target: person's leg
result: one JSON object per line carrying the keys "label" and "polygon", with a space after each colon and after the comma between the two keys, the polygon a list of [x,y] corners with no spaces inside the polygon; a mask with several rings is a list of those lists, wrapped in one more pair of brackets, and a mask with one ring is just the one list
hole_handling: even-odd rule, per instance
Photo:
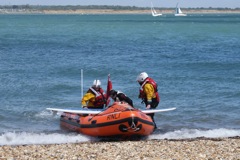
{"label": "person's leg", "polygon": [[154,119],[154,113],[151,113],[146,115],[150,116],[154,124],[154,129],[158,128],[157,127]]}
{"label": "person's leg", "polygon": [[[157,107],[159,103],[155,97],[152,101],[151,108],[152,109],[156,109],[156,107]],[[157,129],[157,126],[154,119],[154,113],[152,113],[151,116],[152,119],[155,127],[153,128],[156,129]]]}

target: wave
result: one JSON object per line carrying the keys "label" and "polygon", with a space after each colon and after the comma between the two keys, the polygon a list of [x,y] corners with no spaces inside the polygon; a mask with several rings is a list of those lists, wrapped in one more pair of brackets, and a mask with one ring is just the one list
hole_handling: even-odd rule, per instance
{"label": "wave", "polygon": [[73,143],[86,142],[91,140],[92,139],[88,137],[80,134],[72,133],[67,134],[55,133],[46,134],[48,133],[34,133],[22,132],[18,133],[12,132],[8,132],[0,135],[0,145],[18,145],[37,144],[54,144],[69,143]]}
{"label": "wave", "polygon": [[[39,144],[52,144],[73,143],[77,143],[93,141],[97,141],[97,139],[80,134],[76,133],[42,133],[14,132],[8,132],[6,133],[0,134],[0,145],[18,145]],[[238,129],[227,129],[222,128],[218,129],[209,130],[187,129],[183,129],[169,132],[165,133],[160,133],[157,131],[155,132],[151,135],[146,138],[149,140],[160,139],[189,139],[202,137],[209,138],[220,138],[233,137],[240,136],[240,130]]]}
{"label": "wave", "polygon": [[186,139],[203,137],[208,138],[224,138],[231,137],[240,136],[240,129],[230,129],[221,128],[217,129],[206,130],[192,129],[184,129],[168,132],[163,134],[159,133],[153,134],[148,137],[148,139]]}

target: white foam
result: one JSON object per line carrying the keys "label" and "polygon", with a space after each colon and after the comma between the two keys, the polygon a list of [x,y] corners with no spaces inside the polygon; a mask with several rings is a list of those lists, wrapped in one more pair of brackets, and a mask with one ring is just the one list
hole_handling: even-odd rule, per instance
{"label": "white foam", "polygon": [[9,132],[0,135],[0,145],[15,145],[34,144],[51,144],[70,143],[76,143],[90,141],[90,138],[86,136],[79,134],[74,134],[72,133],[68,134],[50,133],[52,134],[40,133],[29,133],[25,132],[17,133],[13,132]]}
{"label": "white foam", "polygon": [[219,129],[208,130],[190,129],[185,129],[177,130],[172,132],[168,132],[163,134],[159,133],[160,134],[154,134],[149,136],[148,139],[182,139],[195,138],[199,137],[212,138],[218,138],[231,137],[240,136],[240,130],[238,129],[227,129],[221,128]]}
{"label": "white foam", "polygon": [[[36,144],[51,144],[72,143],[76,143],[85,142],[93,140],[93,138],[77,133],[49,133],[51,134],[43,133],[34,133],[22,132],[18,133],[12,132],[5,132],[7,133],[0,134],[0,145],[15,145]],[[201,137],[210,138],[218,138],[231,137],[240,136],[240,129],[227,129],[222,128],[218,129],[209,130],[189,129],[183,129],[165,133],[155,133],[149,136],[148,139],[185,139]]]}
{"label": "white foam", "polygon": [[62,113],[56,112],[58,113],[54,113],[50,111],[45,110],[43,111],[42,111],[34,115],[35,117],[40,118],[50,118],[59,119],[59,118],[61,114]]}

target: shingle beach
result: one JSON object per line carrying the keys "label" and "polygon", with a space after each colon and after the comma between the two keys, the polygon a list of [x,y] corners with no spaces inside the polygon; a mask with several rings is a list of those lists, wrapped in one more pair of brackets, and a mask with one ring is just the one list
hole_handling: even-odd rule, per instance
{"label": "shingle beach", "polygon": [[196,160],[240,160],[240,137],[233,137],[231,138],[201,138],[178,140],[156,140],[134,141],[127,141],[105,142],[90,142],[67,144],[58,144],[36,145],[27,145],[5,146],[0,146],[0,160],[10,160],[45,159],[43,160],[49,159],[53,160],[57,159],[78,160],[86,160],[90,159],[99,160],[129,160],[127,159],[136,160]]}

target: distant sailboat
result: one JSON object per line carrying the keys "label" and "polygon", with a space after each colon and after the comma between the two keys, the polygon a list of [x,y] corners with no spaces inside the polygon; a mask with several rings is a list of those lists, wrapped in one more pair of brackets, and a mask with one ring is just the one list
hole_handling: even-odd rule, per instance
{"label": "distant sailboat", "polygon": [[152,1],[151,4],[151,10],[152,16],[156,17],[157,16],[162,16],[162,14],[161,13],[157,13],[153,6]]}
{"label": "distant sailboat", "polygon": [[175,16],[188,16],[182,12],[180,8],[179,6],[178,8],[178,3],[177,3],[175,11]]}

